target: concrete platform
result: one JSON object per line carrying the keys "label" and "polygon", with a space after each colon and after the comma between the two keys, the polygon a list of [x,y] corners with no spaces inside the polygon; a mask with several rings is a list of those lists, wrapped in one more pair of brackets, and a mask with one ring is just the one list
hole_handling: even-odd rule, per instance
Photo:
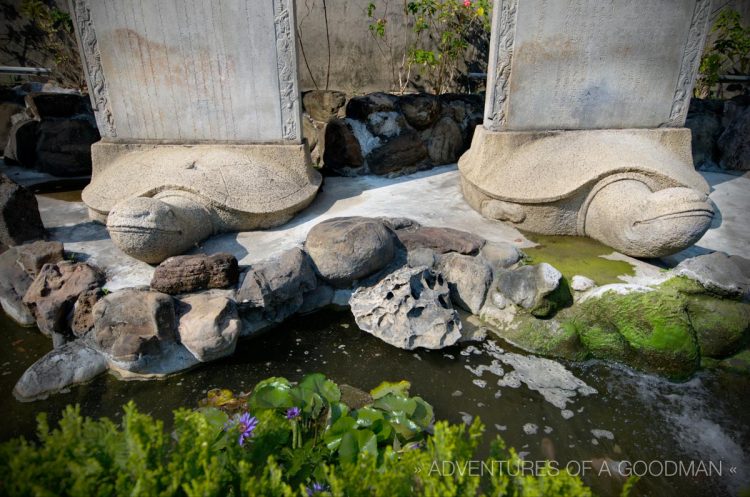
{"label": "concrete platform", "polygon": [[[301,244],[312,226],[326,219],[341,216],[400,216],[412,218],[426,225],[450,227],[476,233],[491,241],[511,243],[521,248],[534,246],[527,238],[512,226],[483,218],[465,202],[459,188],[459,174],[454,164],[394,179],[373,176],[352,178],[326,178],[320,193],[313,204],[284,226],[269,230],[223,234],[210,238],[194,249],[193,253],[229,252],[235,254],[241,265],[248,265],[270,257],[285,249]],[[53,238],[63,242],[67,251],[78,252],[107,271],[109,290],[149,283],[154,267],[129,257],[114,247],[104,226],[88,221],[85,204],[55,194],[38,196],[41,215]],[[721,251],[750,258],[750,177],[712,172],[702,173],[712,187],[711,200],[716,204],[718,213],[711,228],[695,247],[659,261],[639,261],[619,254],[617,258],[627,260],[636,266],[637,274],[652,275],[657,271],[653,263],[673,266],[684,258],[714,251]]]}

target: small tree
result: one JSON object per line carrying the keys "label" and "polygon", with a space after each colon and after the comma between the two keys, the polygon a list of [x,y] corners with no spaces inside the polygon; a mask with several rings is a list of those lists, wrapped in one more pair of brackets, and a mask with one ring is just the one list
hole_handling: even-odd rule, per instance
{"label": "small tree", "polygon": [[718,81],[722,74],[746,75],[750,74],[750,27],[743,27],[741,23],[741,15],[736,11],[726,7],[718,16],[710,32],[716,36],[713,42],[705,51],[700,64],[699,75],[695,88],[695,93],[697,97],[721,96],[721,86]]}

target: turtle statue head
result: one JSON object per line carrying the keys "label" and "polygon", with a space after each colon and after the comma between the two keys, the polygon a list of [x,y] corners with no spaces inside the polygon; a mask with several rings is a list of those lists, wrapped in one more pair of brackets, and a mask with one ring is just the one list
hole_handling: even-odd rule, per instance
{"label": "turtle statue head", "polygon": [[158,263],[170,256],[188,250],[201,240],[212,234],[212,225],[210,216],[205,207],[196,199],[182,192],[166,192],[154,197],[133,197],[120,202],[110,211],[107,220],[107,228],[114,243],[125,253],[140,260],[150,263]]}
{"label": "turtle statue head", "polygon": [[674,187],[651,191],[647,185],[637,180],[627,180],[611,183],[597,192],[589,205],[585,215],[585,234],[632,256],[641,257],[657,257],[675,253],[697,242],[710,227],[714,214],[713,208],[705,194],[694,189],[685,187]]}

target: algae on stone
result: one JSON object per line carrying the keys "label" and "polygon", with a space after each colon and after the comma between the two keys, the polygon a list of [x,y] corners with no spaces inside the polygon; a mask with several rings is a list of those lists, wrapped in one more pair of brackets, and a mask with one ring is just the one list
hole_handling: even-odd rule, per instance
{"label": "algae on stone", "polygon": [[566,279],[571,280],[574,275],[583,275],[595,281],[597,285],[601,285],[613,283],[622,283],[618,276],[635,274],[633,266],[623,261],[606,259],[602,257],[613,253],[613,249],[590,238],[574,236],[561,236],[526,234],[527,238],[539,244],[537,247],[523,249],[529,264],[537,264],[541,262],[546,262],[558,269]]}
{"label": "algae on stone", "polygon": [[481,318],[490,323],[499,336],[527,351],[548,356],[579,360],[589,357],[622,362],[638,369],[676,378],[684,378],[695,372],[709,358],[721,359],[739,350],[747,343],[750,336],[750,303],[724,298],[707,292],[702,286],[684,277],[674,277],[648,291],[625,293],[607,292],[600,296],[582,301],[572,307],[564,308],[552,319],[537,319],[529,311],[513,308],[492,313],[485,309]]}
{"label": "algae on stone", "polygon": [[590,299],[580,304],[572,313],[574,326],[594,357],[622,361],[641,369],[676,377],[688,376],[698,368],[700,355],[696,339],[686,310],[687,298],[678,292],[658,290],[647,292],[636,292],[623,295],[609,292],[596,299]]}

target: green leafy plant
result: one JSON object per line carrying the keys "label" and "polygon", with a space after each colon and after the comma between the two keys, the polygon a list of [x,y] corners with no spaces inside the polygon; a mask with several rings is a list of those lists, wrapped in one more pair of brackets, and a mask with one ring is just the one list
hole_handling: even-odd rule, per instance
{"label": "green leafy plant", "polygon": [[750,75],[750,27],[742,27],[740,14],[736,10],[725,8],[718,16],[711,29],[711,33],[714,38],[713,42],[705,50],[700,64],[699,75],[694,92],[697,97],[720,97],[722,92],[722,86],[719,81],[721,75]]}
{"label": "green leafy plant", "polygon": [[[369,23],[368,29],[382,57],[390,67],[392,85],[402,95],[408,87],[411,77],[412,62],[409,56],[409,46],[413,33],[403,26],[393,26],[389,21],[390,14],[394,11],[391,0],[382,0],[379,7],[374,3],[369,3],[366,12]],[[403,15],[407,15],[404,2]]]}
{"label": "green leafy plant", "polygon": [[491,4],[489,0],[415,0],[408,3],[406,7],[408,13],[413,19],[413,30],[416,35],[416,42],[409,50],[410,61],[419,67],[427,80],[431,82],[434,93],[439,94],[446,90],[456,77],[459,64],[470,44],[471,35],[479,31],[489,34]]}
{"label": "green leafy plant", "polygon": [[52,78],[62,85],[83,90],[85,86],[85,80],[76,42],[73,22],[69,14],[49,3],[41,0],[22,0],[18,12],[22,17],[19,29],[9,23],[13,20],[6,20],[6,28],[11,44],[24,47],[22,53],[11,54],[23,64],[41,67],[51,64]]}
{"label": "green leafy plant", "polygon": [[[283,378],[270,378],[259,383],[250,395],[234,396],[229,390],[213,390],[197,410],[180,409],[174,412],[173,426],[167,431],[163,423],[138,411],[132,402],[125,406],[121,424],[106,419],[94,420],[82,416],[78,407],[67,407],[57,428],[51,429],[44,414],[38,417],[38,443],[19,438],[0,445],[0,496],[235,496],[412,496],[591,496],[590,492],[579,479],[563,471],[544,471],[534,476],[521,472],[523,462],[513,449],[507,449],[499,437],[493,442],[489,460],[475,459],[485,429],[478,419],[471,426],[434,422],[432,407],[421,398],[409,395],[409,382],[385,383],[370,392],[372,401],[356,409],[341,402],[341,389],[322,375],[314,373],[295,385]],[[492,472],[440,471],[445,462],[464,468],[469,460],[495,468]],[[491,466],[501,459],[506,464]]]}
{"label": "green leafy plant", "polygon": [[366,11],[369,22],[368,27],[383,57],[391,66],[392,81],[401,94],[406,90],[412,79],[412,68],[417,67],[432,91],[437,94],[444,92],[455,84],[459,66],[474,38],[489,36],[491,4],[490,0],[426,0],[404,1],[402,13],[407,21],[407,26],[392,26],[389,19],[394,10],[389,0],[385,0],[378,6],[374,3],[369,4]]}

